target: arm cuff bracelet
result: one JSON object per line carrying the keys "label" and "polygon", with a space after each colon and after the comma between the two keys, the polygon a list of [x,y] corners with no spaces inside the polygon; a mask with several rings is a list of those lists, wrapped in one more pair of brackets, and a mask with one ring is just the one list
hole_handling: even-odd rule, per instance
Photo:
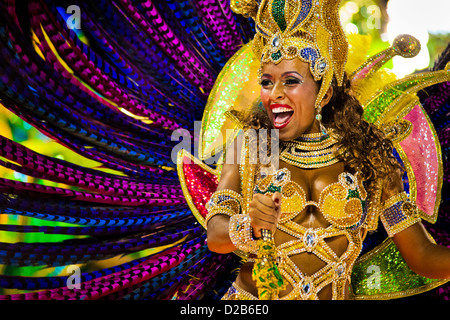
{"label": "arm cuff bracelet", "polygon": [[207,222],[214,216],[218,214],[222,214],[230,216],[241,213],[242,196],[238,193],[229,189],[225,189],[214,192],[210,199],[206,205],[206,208],[208,212],[205,222],[207,226]]}
{"label": "arm cuff bracelet", "polygon": [[230,219],[229,228],[229,232],[230,238],[235,247],[240,250],[249,253],[257,254],[258,250],[258,244],[257,240],[254,240],[252,234],[252,228],[250,223],[251,219],[249,215],[245,214],[240,214],[238,215],[233,215]]}
{"label": "arm cuff bracelet", "polygon": [[393,237],[397,233],[402,231],[414,224],[421,221],[419,214],[418,214],[416,205],[411,202],[407,196],[406,192],[402,192],[388,199],[385,203],[380,218],[389,237]]}

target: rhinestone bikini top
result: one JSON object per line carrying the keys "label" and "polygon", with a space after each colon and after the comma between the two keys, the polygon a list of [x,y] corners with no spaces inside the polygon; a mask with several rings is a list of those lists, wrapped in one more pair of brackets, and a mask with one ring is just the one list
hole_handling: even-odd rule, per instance
{"label": "rhinestone bikini top", "polygon": [[291,180],[291,173],[286,167],[277,171],[272,175],[268,175],[261,171],[261,178],[255,186],[254,192],[272,194],[277,191],[282,194],[281,212],[280,225],[292,219],[301,213],[307,206],[312,205],[318,208],[329,223],[338,228],[345,228],[356,229],[364,222],[366,214],[366,200],[367,194],[362,182],[358,181],[357,176],[344,172],[339,175],[338,181],[327,186],[321,193],[317,202],[307,200],[305,192],[301,186]]}
{"label": "rhinestone bikini top", "polygon": [[[365,222],[367,213],[366,199],[367,195],[365,188],[357,178],[358,174],[354,175],[346,172],[340,174],[337,182],[329,184],[321,193],[317,202],[307,200],[305,191],[298,184],[291,180],[291,173],[287,168],[283,168],[270,175],[261,172],[261,179],[256,183],[253,191],[270,195],[277,191],[282,194],[281,209],[282,213],[277,228],[293,237],[293,239],[276,246],[279,269],[282,276],[292,285],[292,290],[281,300],[318,299],[318,294],[325,287],[331,284],[332,300],[339,300],[344,299],[346,292],[346,283],[350,281],[352,267],[362,248],[362,240],[359,227]],[[307,228],[294,222],[293,219],[303,211],[309,205],[316,206],[331,225],[324,228]],[[305,252],[313,254],[327,264],[312,274],[306,274],[302,272],[302,268],[294,263],[291,257]],[[326,239],[341,236],[347,237],[348,243],[347,248],[343,254],[339,255],[328,245]]]}

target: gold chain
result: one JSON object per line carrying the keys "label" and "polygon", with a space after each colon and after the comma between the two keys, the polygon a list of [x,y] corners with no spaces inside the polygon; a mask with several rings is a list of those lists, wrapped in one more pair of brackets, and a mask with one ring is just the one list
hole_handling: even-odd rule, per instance
{"label": "gold chain", "polygon": [[296,139],[285,143],[285,148],[280,155],[280,159],[294,166],[307,169],[311,169],[325,167],[338,162],[339,160],[335,157],[338,150],[336,143],[338,142],[334,137],[329,135],[326,133],[317,133],[311,134],[303,135]]}

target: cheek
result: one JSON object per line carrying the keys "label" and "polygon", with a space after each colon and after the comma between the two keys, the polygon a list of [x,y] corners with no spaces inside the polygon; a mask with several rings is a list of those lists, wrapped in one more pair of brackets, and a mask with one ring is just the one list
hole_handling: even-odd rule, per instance
{"label": "cheek", "polygon": [[261,92],[260,96],[263,106],[267,113],[267,114],[271,116],[271,114],[269,106],[269,94],[267,90],[261,89]]}
{"label": "cheek", "polygon": [[315,112],[315,105],[314,107],[316,96],[317,96],[314,90],[310,90],[309,88],[301,87],[293,88],[288,94],[289,98],[294,105],[297,111],[297,115],[304,117],[314,116]]}
{"label": "cheek", "polygon": [[261,99],[264,106],[267,107],[268,105],[269,98],[269,94],[268,90],[266,90],[262,88],[260,94]]}

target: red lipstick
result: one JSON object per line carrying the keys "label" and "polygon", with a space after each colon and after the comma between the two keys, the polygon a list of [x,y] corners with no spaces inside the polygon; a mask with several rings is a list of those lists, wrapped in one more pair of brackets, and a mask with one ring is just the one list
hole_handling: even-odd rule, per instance
{"label": "red lipstick", "polygon": [[270,107],[273,117],[273,124],[276,129],[281,129],[285,127],[289,123],[292,118],[294,112],[293,108],[288,105],[282,104],[271,104]]}

